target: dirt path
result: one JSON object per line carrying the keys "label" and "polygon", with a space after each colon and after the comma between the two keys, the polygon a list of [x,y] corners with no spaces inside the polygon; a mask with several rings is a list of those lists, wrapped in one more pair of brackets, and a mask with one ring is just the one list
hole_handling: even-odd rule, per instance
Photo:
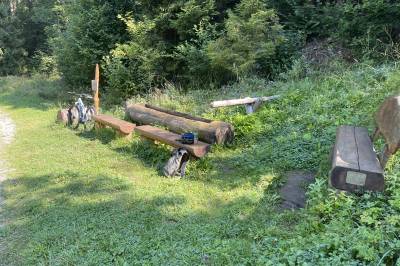
{"label": "dirt path", "polygon": [[[4,113],[0,112],[0,230],[3,225],[4,227],[3,207],[2,186],[2,182],[6,179],[8,174],[12,169],[9,168],[5,159],[4,158],[4,154],[2,154],[5,147],[10,144],[13,140],[15,135],[15,131],[16,127],[12,119]],[[0,251],[1,249],[1,242],[0,244]]]}

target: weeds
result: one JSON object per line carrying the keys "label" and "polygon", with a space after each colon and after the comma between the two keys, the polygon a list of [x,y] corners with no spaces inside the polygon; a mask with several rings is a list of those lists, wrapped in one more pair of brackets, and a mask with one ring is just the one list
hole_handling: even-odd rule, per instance
{"label": "weeds", "polygon": [[[39,81],[17,78],[9,78],[0,80],[0,101],[2,108],[16,120],[18,130],[16,141],[7,152],[9,161],[17,171],[5,184],[6,200],[5,205],[9,223],[0,233],[0,241],[6,243],[2,264],[211,264],[218,265],[235,264],[288,265],[303,264],[321,265],[378,264],[395,265],[400,253],[399,229],[400,225],[399,158],[395,155],[386,168],[386,189],[384,193],[368,193],[362,196],[339,194],[328,188],[327,181],[329,168],[328,155],[334,141],[336,126],[344,124],[364,126],[373,131],[373,114],[383,99],[398,92],[400,85],[400,70],[395,66],[384,65],[377,67],[362,65],[351,68],[342,65],[333,71],[325,72],[309,70],[304,77],[300,65],[289,75],[274,83],[254,78],[247,79],[219,90],[181,92],[175,88],[133,101],[144,101],[170,108],[232,123],[236,131],[235,143],[227,147],[215,146],[210,154],[205,158],[191,162],[187,178],[178,182],[160,176],[159,169],[169,156],[168,147],[151,145],[134,136],[132,141],[116,140],[110,131],[105,130],[97,136],[93,133],[75,132],[53,125],[58,101],[51,98],[41,98],[40,91],[51,91],[52,83],[44,80],[40,89],[35,85]],[[278,202],[277,189],[285,172],[298,169],[317,172],[317,181],[308,188],[309,201],[306,210],[280,213],[275,210]],[[265,104],[257,113],[247,116],[241,107],[209,109],[210,100],[279,94],[283,98]],[[117,108],[109,111],[122,116],[121,110]]]}

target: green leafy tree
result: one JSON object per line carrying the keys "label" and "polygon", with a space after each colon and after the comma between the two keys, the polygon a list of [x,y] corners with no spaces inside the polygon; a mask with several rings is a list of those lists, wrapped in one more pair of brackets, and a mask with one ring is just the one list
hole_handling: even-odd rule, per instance
{"label": "green leafy tree", "polygon": [[131,6],[133,1],[125,1],[103,0],[99,1],[89,0],[77,0],[62,5],[57,8],[63,21],[59,22],[58,33],[51,41],[53,50],[56,57],[59,69],[64,79],[69,85],[78,87],[89,84],[93,74],[94,65],[100,62],[104,56],[108,54],[119,43],[124,41],[127,36],[124,23],[116,18],[120,13],[124,13]]}
{"label": "green leafy tree", "polygon": [[21,23],[16,15],[13,10],[11,10],[11,1],[5,1],[0,4],[0,47],[1,51],[0,68],[0,75],[10,75],[21,74],[26,72],[26,65],[28,57],[28,53],[24,47],[24,41],[23,34],[22,30],[18,27]]}
{"label": "green leafy tree", "polygon": [[279,24],[278,17],[273,9],[268,9],[262,0],[244,0],[232,11],[230,11],[224,25],[224,34],[216,40],[209,43],[207,49],[207,53],[210,59],[212,68],[220,72],[224,73],[227,78],[234,76],[239,77],[245,76],[251,73],[258,73],[264,76],[269,76],[270,61],[276,56],[278,46],[282,45],[285,41],[282,26]]}

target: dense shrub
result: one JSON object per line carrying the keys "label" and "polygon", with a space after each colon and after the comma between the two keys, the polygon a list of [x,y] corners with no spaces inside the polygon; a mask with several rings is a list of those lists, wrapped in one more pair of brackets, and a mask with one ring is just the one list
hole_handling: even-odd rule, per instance
{"label": "dense shrub", "polygon": [[125,12],[130,4],[129,0],[124,2],[109,0],[96,1],[88,0],[77,0],[64,5],[60,10],[60,17],[64,19],[59,26],[59,33],[57,37],[52,40],[53,47],[58,63],[59,70],[68,84],[76,86],[87,85],[92,77],[94,66],[97,63],[114,48],[117,43],[124,40],[125,26],[121,21],[117,19],[117,14]]}
{"label": "dense shrub", "polygon": [[326,43],[346,49],[351,57],[379,60],[400,58],[400,2],[387,0],[318,0],[188,0],[163,1],[145,0],[134,1],[100,0],[80,0],[68,1],[46,0],[6,0],[1,3],[0,28],[0,75],[19,74],[33,72],[55,73],[57,67],[67,84],[75,87],[88,86],[93,74],[93,65],[101,61],[104,72],[103,79],[109,94],[118,99],[140,93],[146,93],[152,88],[162,86],[167,80],[188,87],[208,87],[212,84],[219,85],[251,75],[273,78],[287,69],[307,41],[324,39]]}
{"label": "dense shrub", "polygon": [[357,1],[353,0],[337,1],[289,0],[269,0],[270,5],[276,9],[286,29],[296,30],[303,33],[308,39],[319,38],[330,38],[346,47],[351,48],[356,55],[377,59],[399,57],[398,51],[396,45],[400,40],[400,4],[398,1],[382,0],[373,0]]}
{"label": "dense shrub", "polygon": [[[287,40],[274,10],[268,8],[262,0],[243,0],[231,10],[218,10],[215,1],[193,1],[164,5],[164,12],[151,12],[140,19],[131,16],[121,19],[126,23],[130,36],[130,41],[116,47],[106,59],[106,70],[110,89],[121,97],[125,97],[140,92],[145,92],[150,88],[161,84],[166,80],[171,80],[184,84],[207,84],[211,82],[219,84],[251,74],[258,74],[265,77],[272,75],[274,69],[279,68],[276,64],[279,47],[283,45]],[[227,16],[220,24],[219,20],[222,16]]]}
{"label": "dense shrub", "polygon": [[25,74],[30,72],[40,64],[39,56],[49,57],[51,53],[48,40],[51,35],[53,25],[56,21],[56,13],[53,9],[56,2],[55,0],[24,0],[20,1],[10,0],[5,0],[0,3],[0,48],[3,54],[0,66],[0,75],[19,74]]}
{"label": "dense shrub", "polygon": [[11,15],[10,4],[6,2],[4,3],[0,3],[0,75],[19,74],[24,72],[24,67],[26,63],[27,59],[27,53],[23,46],[24,43],[22,37],[22,33],[20,29],[16,26],[19,21],[16,16]]}

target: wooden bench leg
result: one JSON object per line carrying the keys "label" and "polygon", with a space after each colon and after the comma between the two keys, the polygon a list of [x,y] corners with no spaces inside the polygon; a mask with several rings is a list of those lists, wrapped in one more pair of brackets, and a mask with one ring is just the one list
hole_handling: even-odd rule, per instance
{"label": "wooden bench leg", "polygon": [[104,128],[106,127],[102,124],[97,122],[95,122],[95,130],[97,131]]}
{"label": "wooden bench leg", "polygon": [[257,111],[261,105],[263,103],[260,101],[256,101],[256,102],[249,104],[245,104],[246,112],[247,114],[251,114]]}
{"label": "wooden bench leg", "polygon": [[245,107],[246,109],[246,113],[249,114],[255,113],[254,112],[253,104],[246,104]]}
{"label": "wooden bench leg", "polygon": [[128,134],[124,134],[121,132],[117,130],[116,129],[116,134],[118,138],[123,138],[129,140],[132,138],[132,133]]}

